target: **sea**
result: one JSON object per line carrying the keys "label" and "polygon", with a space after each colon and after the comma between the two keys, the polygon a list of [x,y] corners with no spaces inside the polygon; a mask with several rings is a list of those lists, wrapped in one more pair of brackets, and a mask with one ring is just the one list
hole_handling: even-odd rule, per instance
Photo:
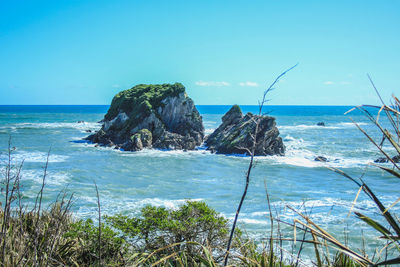
{"label": "sea", "polygon": [[[110,106],[105,105],[89,106],[0,106],[0,161],[2,172],[7,164],[9,140],[12,153],[12,161],[15,166],[24,163],[21,174],[23,200],[25,204],[32,205],[41,187],[44,170],[48,156],[48,165],[43,198],[45,205],[51,205],[62,191],[73,195],[72,210],[76,218],[97,218],[96,182],[98,187],[102,214],[110,215],[119,213],[136,216],[144,206],[149,205],[177,208],[187,200],[204,201],[232,222],[245,185],[245,177],[250,158],[243,155],[229,155],[213,154],[201,147],[194,151],[165,151],[150,149],[137,152],[129,152],[103,147],[98,147],[82,139],[102,127],[100,122]],[[293,223],[294,219],[302,219],[290,207],[309,216],[314,222],[340,240],[360,250],[364,248],[371,253],[382,244],[378,234],[349,211],[357,211],[378,220],[385,225],[373,201],[362,192],[355,202],[359,186],[331,169],[338,168],[353,178],[365,181],[387,207],[399,198],[399,179],[370,164],[381,155],[378,150],[356,126],[355,122],[379,142],[382,136],[362,113],[355,111],[345,114],[352,106],[266,106],[263,112],[276,118],[276,123],[286,148],[285,156],[265,156],[255,157],[255,166],[251,173],[249,189],[239,217],[239,226],[246,235],[262,241],[270,236],[270,214],[267,199],[268,193],[272,215],[281,221],[282,235],[289,239],[294,237],[293,228],[284,223]],[[196,107],[202,116],[206,134],[212,133],[221,123],[221,118],[231,107],[226,105],[200,105]],[[243,112],[258,113],[258,106],[241,106]],[[326,157],[329,162],[320,162],[313,160],[318,156]],[[384,143],[384,148],[394,155],[394,150]],[[398,205],[391,209],[396,215],[399,211]],[[320,122],[324,122],[325,126],[316,126]],[[297,230],[298,240],[302,235]]]}

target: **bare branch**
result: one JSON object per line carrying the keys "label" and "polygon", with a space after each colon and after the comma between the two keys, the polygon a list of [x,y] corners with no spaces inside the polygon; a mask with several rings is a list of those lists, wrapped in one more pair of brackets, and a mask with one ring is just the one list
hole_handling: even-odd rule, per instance
{"label": "bare branch", "polygon": [[[247,170],[246,177],[246,181],[245,188],[238,206],[233,223],[228,242],[224,262],[224,266],[227,266],[231,244],[235,230],[236,225],[241,208],[247,194],[248,188],[250,181],[250,177],[251,171],[254,166],[254,159],[255,151],[257,143],[257,136],[259,128],[259,124],[260,120],[258,116],[256,120],[251,120],[257,124],[254,131],[254,137],[250,155],[250,162]],[[278,82],[280,78],[286,74],[289,71],[296,67],[299,64],[296,64],[279,75],[269,87],[264,91],[263,95],[262,100],[259,104],[259,116],[261,116],[263,107],[266,102],[266,97],[269,92],[273,90],[273,86]]]}

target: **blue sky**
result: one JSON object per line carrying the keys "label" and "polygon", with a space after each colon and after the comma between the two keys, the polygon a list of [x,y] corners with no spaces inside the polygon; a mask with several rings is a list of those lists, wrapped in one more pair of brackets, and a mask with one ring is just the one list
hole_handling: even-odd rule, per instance
{"label": "blue sky", "polygon": [[256,104],[264,89],[284,70],[297,63],[298,67],[286,75],[271,94],[271,104],[290,105],[353,105],[379,102],[366,76],[370,72],[384,99],[388,100],[392,93],[398,92],[400,81],[400,1],[235,1],[117,1],[61,1],[0,1],[0,104],[109,104],[115,93],[139,83],[155,83],[182,82],[196,104]]}

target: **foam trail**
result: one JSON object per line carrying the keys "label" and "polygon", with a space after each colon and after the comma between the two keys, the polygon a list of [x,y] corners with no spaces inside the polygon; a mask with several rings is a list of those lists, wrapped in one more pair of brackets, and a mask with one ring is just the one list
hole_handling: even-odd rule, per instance
{"label": "foam trail", "polygon": [[57,122],[55,123],[22,123],[10,124],[5,126],[1,126],[0,128],[3,129],[9,129],[13,130],[24,129],[58,129],[65,128],[76,129],[81,131],[92,130],[98,130],[101,126],[101,124],[96,122],[71,123],[63,122]]}
{"label": "foam trail", "polygon": [[[343,129],[352,128],[356,129],[356,127],[354,123],[348,122],[342,122],[340,123],[336,123],[331,125],[323,126],[319,126],[314,124],[310,125],[303,124],[295,125],[282,125],[277,127],[281,130],[294,130],[298,131],[311,130],[315,130],[334,129]],[[357,123],[361,126],[364,125],[367,125],[367,123],[359,122],[361,123]]]}
{"label": "foam trail", "polygon": [[[24,161],[25,162],[38,162],[45,163],[47,160],[48,153],[44,152],[36,151],[18,151],[14,153],[13,152],[12,157],[13,161],[20,162]],[[67,160],[69,157],[64,155],[59,155],[50,153],[48,162],[51,163],[59,162],[63,162]],[[8,159],[8,156],[5,154],[1,154],[0,157],[0,161],[4,161]]]}

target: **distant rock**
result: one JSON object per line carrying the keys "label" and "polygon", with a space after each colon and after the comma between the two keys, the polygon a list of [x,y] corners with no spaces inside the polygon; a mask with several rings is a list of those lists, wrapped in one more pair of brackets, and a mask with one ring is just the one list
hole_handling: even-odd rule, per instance
{"label": "distant rock", "polygon": [[321,126],[324,127],[325,125],[325,123],[323,122],[319,122],[318,121],[317,126]]}
{"label": "distant rock", "polygon": [[388,161],[389,160],[385,157],[380,157],[375,160],[373,161],[376,163],[387,163]]}
{"label": "distant rock", "polygon": [[254,134],[256,124],[253,120],[260,119],[259,127],[257,137],[257,143],[255,149],[255,155],[284,155],[285,148],[276,126],[275,118],[268,116],[259,116],[248,113],[244,116],[239,106],[235,104],[222,118],[222,123],[212,134],[207,137],[205,142],[208,147],[207,149],[218,154],[249,154],[247,149],[251,150],[253,143],[252,135]]}
{"label": "distant rock", "polygon": [[328,162],[328,159],[325,157],[321,156],[317,156],[314,160],[314,161],[327,162]]}
{"label": "distant rock", "polygon": [[[376,163],[386,163],[390,161],[385,157],[381,157],[373,161]],[[393,162],[398,163],[400,162],[400,155],[399,155],[392,157]]]}
{"label": "distant rock", "polygon": [[77,121],[77,123],[86,123],[83,121]]}
{"label": "distant rock", "polygon": [[110,107],[102,122],[102,128],[96,133],[87,137],[87,140],[106,146],[116,146],[128,151],[137,151],[145,148],[174,149],[193,150],[202,143],[204,135],[204,128],[202,122],[202,118],[196,108],[192,99],[188,97],[185,91],[185,87],[179,83],[167,84],[151,85],[141,84],[117,94],[113,99]]}

